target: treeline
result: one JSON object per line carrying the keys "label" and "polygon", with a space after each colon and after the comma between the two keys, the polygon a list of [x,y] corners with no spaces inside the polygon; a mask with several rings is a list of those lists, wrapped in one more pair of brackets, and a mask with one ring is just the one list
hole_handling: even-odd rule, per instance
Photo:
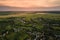
{"label": "treeline", "polygon": [[24,13],[27,14],[25,13],[30,14],[42,13],[46,13],[50,14],[48,13],[53,14],[60,14],[60,11],[0,11],[0,15],[7,15],[14,14],[18,14]]}
{"label": "treeline", "polygon": [[34,18],[30,18],[30,20],[28,20],[24,17],[9,17],[11,18],[0,19],[0,40],[60,40],[60,35],[59,37],[60,33],[60,20],[56,18],[56,19],[42,18],[43,17]]}

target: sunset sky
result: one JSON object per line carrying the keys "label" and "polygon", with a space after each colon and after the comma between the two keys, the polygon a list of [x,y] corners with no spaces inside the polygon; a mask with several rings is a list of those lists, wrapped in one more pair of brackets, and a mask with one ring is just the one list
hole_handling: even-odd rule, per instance
{"label": "sunset sky", "polygon": [[0,11],[22,11],[20,10],[24,11],[22,10],[27,11],[60,11],[60,0],[0,0]]}
{"label": "sunset sky", "polygon": [[27,6],[27,8],[34,7],[49,7],[60,6],[60,0],[0,0],[0,5],[3,5],[16,7],[22,7],[26,8]]}

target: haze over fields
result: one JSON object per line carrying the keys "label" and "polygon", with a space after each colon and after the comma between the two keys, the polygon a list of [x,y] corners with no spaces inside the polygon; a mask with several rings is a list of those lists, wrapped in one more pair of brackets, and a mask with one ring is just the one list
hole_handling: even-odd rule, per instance
{"label": "haze over fields", "polygon": [[0,11],[60,11],[60,0],[0,0]]}

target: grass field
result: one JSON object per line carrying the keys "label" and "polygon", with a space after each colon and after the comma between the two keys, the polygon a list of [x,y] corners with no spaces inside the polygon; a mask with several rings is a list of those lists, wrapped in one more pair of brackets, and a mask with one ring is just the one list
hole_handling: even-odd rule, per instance
{"label": "grass field", "polygon": [[[5,13],[5,15],[3,11],[3,15],[0,15],[0,18],[4,18],[11,17],[46,17],[46,18],[50,17],[54,18],[52,17],[59,18],[60,16],[60,14],[55,13],[57,14],[44,13],[13,13],[9,14],[11,13]],[[8,15],[7,16],[7,14],[8,14]]]}
{"label": "grass field", "polygon": [[[56,14],[50,14],[50,13],[13,13],[12,11],[10,15],[10,12],[6,12],[5,14],[3,13],[4,15],[0,15],[0,40],[43,40],[43,38],[47,39],[47,40],[60,40],[59,37],[56,37],[57,34],[57,36],[60,35],[60,14],[57,14],[57,13]],[[1,13],[1,14],[3,14]],[[9,14],[8,13],[9,13]],[[8,14],[8,15],[7,15]],[[44,35],[44,36],[43,36]],[[47,38],[48,37],[48,38]]]}

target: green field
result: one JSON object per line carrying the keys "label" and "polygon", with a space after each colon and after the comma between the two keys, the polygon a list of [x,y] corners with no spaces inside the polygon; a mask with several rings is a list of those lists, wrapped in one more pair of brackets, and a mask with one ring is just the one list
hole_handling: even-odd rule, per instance
{"label": "green field", "polygon": [[[32,12],[30,13],[29,12],[24,12],[24,13],[5,12],[5,15],[4,12],[1,13],[0,11],[1,14],[3,13],[3,15],[0,15],[0,40],[60,40],[60,38],[57,36],[60,35],[60,14],[58,14],[56,13],[56,14],[54,14],[52,13],[51,15],[50,13],[32,13]],[[9,14],[8,13],[9,13]],[[11,14],[10,14],[11,13]],[[7,15],[8,14],[8,15]]]}

